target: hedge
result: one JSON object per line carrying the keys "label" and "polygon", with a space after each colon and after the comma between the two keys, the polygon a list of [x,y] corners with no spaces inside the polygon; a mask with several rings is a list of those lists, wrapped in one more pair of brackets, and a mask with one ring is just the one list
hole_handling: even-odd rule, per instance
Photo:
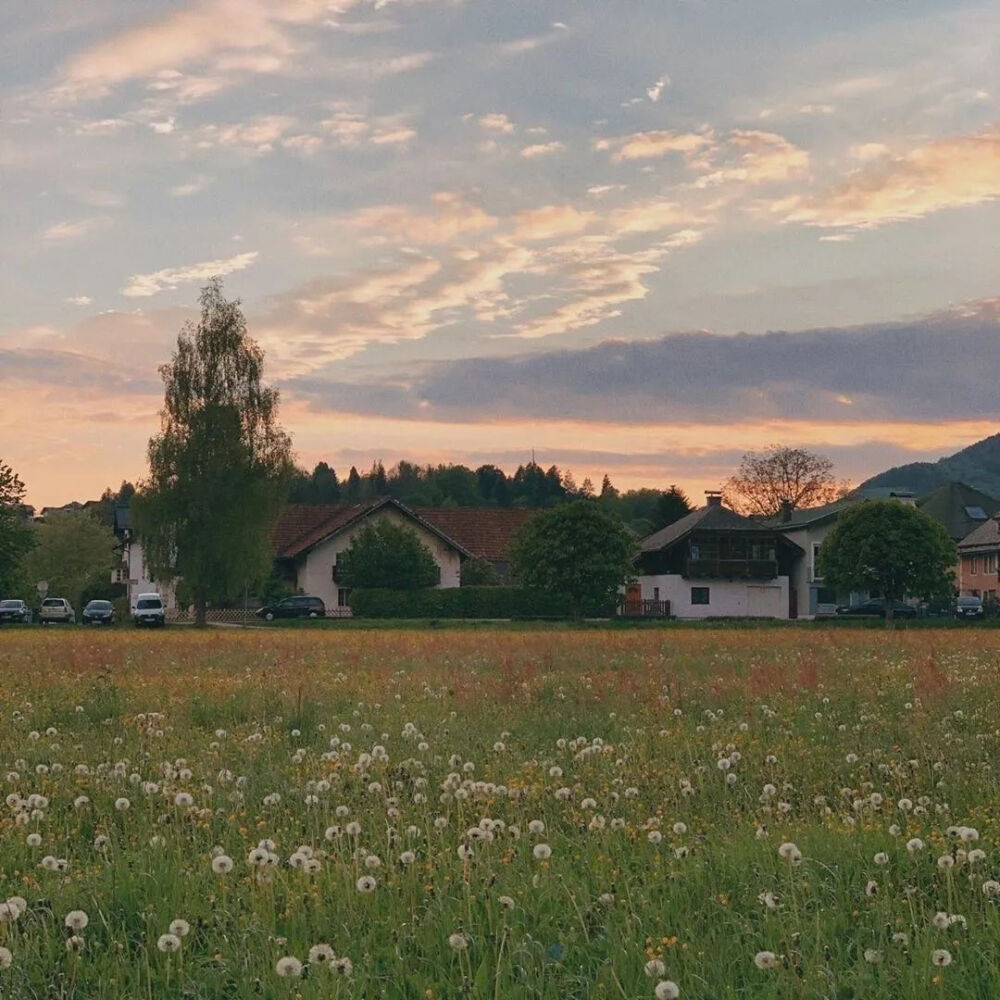
{"label": "hedge", "polygon": [[[359,618],[442,619],[505,619],[570,618],[572,613],[569,601],[565,598],[514,587],[459,587],[455,588],[408,590],[378,589],[353,589],[350,598],[352,615]],[[614,608],[594,608],[584,611],[588,617],[610,617]]]}

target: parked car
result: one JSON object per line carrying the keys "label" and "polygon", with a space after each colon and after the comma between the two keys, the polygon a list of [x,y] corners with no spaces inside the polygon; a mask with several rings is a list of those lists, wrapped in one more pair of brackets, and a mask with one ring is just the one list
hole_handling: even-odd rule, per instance
{"label": "parked car", "polygon": [[[837,608],[837,615],[886,617],[886,601],[880,598],[876,598],[848,607]],[[913,619],[917,617],[917,608],[898,602],[893,604],[893,617],[900,619]]]}
{"label": "parked car", "polygon": [[76,620],[75,610],[66,598],[48,597],[42,601],[39,617],[40,623],[44,625],[56,623],[75,624]]}
{"label": "parked car", "polygon": [[279,618],[320,618],[325,617],[326,611],[325,605],[321,598],[307,595],[298,595],[285,598],[274,604],[260,608],[257,612],[257,616],[269,621]]}
{"label": "parked car", "polygon": [[132,610],[132,617],[136,626],[161,627],[165,625],[165,609],[160,595],[156,593],[144,593],[137,596],[135,605]]}
{"label": "parked car", "polygon": [[974,596],[961,596],[957,598],[955,605],[955,618],[962,620],[981,620],[984,616],[984,608],[982,598]]}
{"label": "parked car", "polygon": [[108,625],[114,624],[115,615],[112,603],[106,600],[91,600],[84,608],[82,614],[82,623],[85,625],[89,624]]}
{"label": "parked car", "polygon": [[20,623],[27,624],[31,623],[33,617],[31,608],[22,600],[14,599],[7,599],[0,602],[0,623]]}

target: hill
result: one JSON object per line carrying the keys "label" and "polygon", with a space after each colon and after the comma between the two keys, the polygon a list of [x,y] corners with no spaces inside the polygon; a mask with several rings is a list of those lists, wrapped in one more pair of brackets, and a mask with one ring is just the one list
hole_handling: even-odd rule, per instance
{"label": "hill", "polygon": [[867,480],[861,487],[891,486],[911,490],[919,496],[950,482],[963,482],[980,490],[993,497],[1000,497],[1000,434],[996,434],[975,443],[950,456],[945,457],[935,462],[918,462],[892,468]]}

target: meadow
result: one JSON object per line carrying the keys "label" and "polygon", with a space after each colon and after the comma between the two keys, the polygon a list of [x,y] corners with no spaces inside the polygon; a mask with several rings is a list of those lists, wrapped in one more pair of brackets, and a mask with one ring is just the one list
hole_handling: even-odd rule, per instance
{"label": "meadow", "polygon": [[162,633],[21,630],[0,634],[0,996],[7,998],[671,998],[988,998],[1000,995],[1000,802],[996,761],[1000,738],[1000,634],[994,631],[695,630],[643,631],[167,631]]}

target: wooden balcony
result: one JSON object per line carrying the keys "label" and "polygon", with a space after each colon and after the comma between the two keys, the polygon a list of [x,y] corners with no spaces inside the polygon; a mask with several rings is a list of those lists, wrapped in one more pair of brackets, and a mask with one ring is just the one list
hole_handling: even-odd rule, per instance
{"label": "wooden balcony", "polygon": [[620,613],[623,617],[640,618],[652,617],[661,618],[670,617],[670,602],[666,601],[647,599],[631,599],[625,598],[619,606]]}
{"label": "wooden balcony", "polygon": [[776,560],[735,559],[687,559],[684,577],[690,579],[731,579],[764,580],[775,579],[778,575],[778,564]]}

